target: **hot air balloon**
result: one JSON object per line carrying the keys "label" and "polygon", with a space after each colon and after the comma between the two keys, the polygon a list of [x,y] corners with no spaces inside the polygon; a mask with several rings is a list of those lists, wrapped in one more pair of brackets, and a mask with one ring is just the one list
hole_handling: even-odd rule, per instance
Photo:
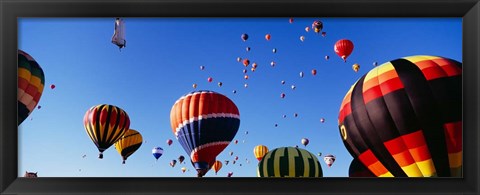
{"label": "hot air balloon", "polygon": [[220,87],[224,84],[222,82],[218,82],[218,86]]}
{"label": "hot air balloon", "polygon": [[354,48],[353,42],[347,39],[343,39],[339,40],[335,43],[334,48],[335,53],[339,56],[346,62],[347,57],[351,54]]}
{"label": "hot air balloon", "polygon": [[176,160],[172,160],[170,163],[170,166],[173,167],[176,165],[177,161]]}
{"label": "hot air balloon", "polygon": [[311,73],[314,77],[315,76],[317,72],[316,69],[312,69]]}
{"label": "hot air balloon", "polygon": [[281,82],[282,85],[286,83],[285,82],[283,79]]}
{"label": "hot air balloon", "polygon": [[205,68],[205,66],[201,65],[200,68],[202,70],[206,69]]}
{"label": "hot air balloon", "polygon": [[305,36],[300,36],[300,40],[303,42],[305,40]]}
{"label": "hot air balloon", "polygon": [[227,177],[231,177],[233,174],[233,172],[229,172],[227,175]]}
{"label": "hot air balloon", "polygon": [[217,172],[222,168],[222,163],[220,161],[216,160],[212,167],[212,168],[214,171],[217,176]]}
{"label": "hot air balloon", "polygon": [[179,163],[182,163],[185,159],[186,158],[182,155],[181,154],[178,158]]}
{"label": "hot air balloon", "polygon": [[311,27],[306,26],[308,27],[305,27],[305,31],[308,32],[309,32],[310,28]]}
{"label": "hot air balloon", "polygon": [[246,35],[245,33],[241,35],[241,39],[245,42],[248,38],[249,37],[247,33]]}
{"label": "hot air balloon", "polygon": [[320,120],[321,123],[324,123],[325,121],[324,117],[323,119],[322,117]]}
{"label": "hot air balloon", "polygon": [[248,88],[248,84],[245,83],[244,86],[246,88]]}
{"label": "hot air balloon", "polygon": [[294,19],[292,18],[290,18],[289,21],[289,23],[293,23]]}
{"label": "hot air balloon", "polygon": [[316,155],[321,156],[322,156],[322,153],[320,152]]}
{"label": "hot air balloon", "polygon": [[377,62],[373,62],[373,66],[375,67],[379,64]]}
{"label": "hot air balloon", "polygon": [[18,50],[18,71],[17,98],[18,120],[17,125],[19,125],[27,118],[37,105],[39,101],[43,91],[45,83],[45,78],[44,73],[42,69],[38,63],[28,54],[22,50]]}
{"label": "hot air balloon", "polygon": [[327,54],[325,57],[325,60],[329,60],[329,56]]}
{"label": "hot air balloon", "polygon": [[237,62],[241,62],[242,60],[242,58],[241,57],[237,57],[236,61],[237,59]]}
{"label": "hot air balloon", "polygon": [[235,164],[237,162],[235,160],[231,163]]}
{"label": "hot air balloon", "polygon": [[235,140],[234,143],[237,144],[238,144],[238,140]]}
{"label": "hot air balloon", "polygon": [[141,145],[143,141],[143,139],[141,135],[138,131],[132,129],[128,129],[125,133],[121,138],[121,139],[114,143],[114,145],[117,151],[122,157],[123,161],[122,164],[124,164],[128,157],[132,155]]}
{"label": "hot air balloon", "polygon": [[300,72],[299,75],[302,79],[304,75],[304,73],[302,72]]}
{"label": "hot air balloon", "polygon": [[283,98],[285,97],[285,93],[281,93],[280,97]]}
{"label": "hot air balloon", "polygon": [[370,170],[357,159],[353,159],[349,167],[349,177],[376,177]]}
{"label": "hot air balloon", "polygon": [[37,178],[38,177],[37,173],[39,172],[28,172],[26,171],[24,175],[25,178]]}
{"label": "hot air balloon", "polygon": [[52,84],[50,86],[51,89],[55,89],[56,87],[56,85]]}
{"label": "hot air balloon", "polygon": [[256,69],[258,66],[258,64],[254,62],[252,65],[253,66],[251,67]]}
{"label": "hot air balloon", "polygon": [[244,59],[243,62],[243,64],[246,68],[250,63],[250,61],[248,59]]}
{"label": "hot air balloon", "polygon": [[233,152],[228,153],[230,154],[231,157],[233,154]]}
{"label": "hot air balloon", "polygon": [[322,32],[321,35],[324,37],[326,37],[326,32]]}
{"label": "hot air balloon", "polygon": [[152,153],[156,160],[158,161],[158,160],[163,154],[163,149],[160,147],[155,147],[152,149]]}
{"label": "hot air balloon", "polygon": [[244,79],[248,80],[249,76],[248,75],[244,75]]}
{"label": "hot air balloon", "polygon": [[166,141],[167,145],[169,145],[170,146],[173,142],[171,139],[169,139]]}
{"label": "hot air balloon", "polygon": [[187,169],[186,167],[182,167],[181,170],[183,174]]}
{"label": "hot air balloon", "polygon": [[251,48],[250,47],[246,47],[246,50],[247,52],[251,50]]}
{"label": "hot air balloon", "polygon": [[304,149],[297,148],[291,147],[282,147],[274,149],[268,152],[258,164],[257,169],[257,173],[259,177],[322,177],[323,175],[322,169],[317,157],[313,154]]}
{"label": "hot air balloon", "polygon": [[111,42],[119,47],[119,49],[126,47],[125,30],[125,24],[124,20],[120,18],[116,18],[115,20],[115,24],[114,33],[111,39]]}
{"label": "hot air balloon", "polygon": [[302,145],[304,145],[306,147],[309,143],[309,139],[305,138],[302,138],[301,141]]}
{"label": "hot air balloon", "polygon": [[237,161],[239,157],[237,156],[233,159],[235,159],[235,161]]}
{"label": "hot air balloon", "polygon": [[213,80],[213,78],[212,77],[208,77],[207,80],[208,82],[212,82]]}
{"label": "hot air balloon", "polygon": [[193,85],[192,83],[192,87],[195,89],[197,86],[198,85],[194,83]]}
{"label": "hot air balloon", "polygon": [[236,94],[236,90],[231,91],[235,94]]}
{"label": "hot air balloon", "polygon": [[187,94],[179,98],[172,107],[170,117],[171,125],[174,135],[189,155],[193,165],[198,172],[197,176],[201,177],[207,173],[210,168],[209,163],[214,163],[216,156],[224,150],[233,139],[237,132],[240,124],[240,115],[237,106],[227,97],[219,93],[211,91],[196,91]]}
{"label": "hot air balloon", "polygon": [[353,65],[352,64],[352,69],[356,72],[358,72],[359,68],[360,70],[360,65],[356,63]]}
{"label": "hot air balloon", "polygon": [[273,51],[271,52],[276,53],[277,51],[277,49],[275,48],[271,50]]}
{"label": "hot air balloon", "polygon": [[253,72],[255,72],[256,69],[252,67],[251,70]]}
{"label": "hot air balloon", "polygon": [[130,126],[130,121],[128,116],[126,112],[120,108],[112,105],[102,104],[101,105],[93,106],[85,113],[83,121],[85,130],[86,130],[87,134],[97,147],[99,151],[99,158],[102,159],[103,157],[103,152],[116,142],[121,139]]}
{"label": "hot air balloon", "polygon": [[437,56],[418,56],[406,57],[390,61],[376,67],[363,76],[350,88],[341,104],[338,119],[340,135],[349,153],[367,167],[378,177],[462,177],[462,63],[451,59]]}
{"label": "hot air balloon", "polygon": [[278,124],[274,124],[275,127],[278,127]]}
{"label": "hot air balloon", "polygon": [[255,146],[253,151],[255,158],[259,161],[261,161],[265,154],[269,152],[268,147],[267,147],[263,145],[258,145],[256,146]]}
{"label": "hot air balloon", "polygon": [[271,35],[270,34],[266,34],[265,37],[265,38],[268,42],[271,38]]}
{"label": "hot air balloon", "polygon": [[273,61],[269,64],[273,67],[274,67],[276,63]]}
{"label": "hot air balloon", "polygon": [[291,89],[294,90],[296,89],[296,86],[295,85],[291,85]]}
{"label": "hot air balloon", "polygon": [[245,131],[245,135],[248,135],[248,131]]}
{"label": "hot air balloon", "polygon": [[325,156],[324,155],[324,160],[328,167],[331,167],[335,161],[335,156],[334,156],[330,154],[329,154]]}
{"label": "hot air balloon", "polygon": [[284,114],[282,117],[285,118],[288,116]]}
{"label": "hot air balloon", "polygon": [[298,114],[296,113],[294,113],[294,117],[298,117]]}
{"label": "hot air balloon", "polygon": [[39,106],[37,106],[38,109],[42,109],[41,108],[40,104]]}
{"label": "hot air balloon", "polygon": [[229,162],[230,161],[226,160],[224,162],[227,166]]}
{"label": "hot air balloon", "polygon": [[315,33],[318,33],[322,31],[323,27],[323,23],[320,21],[314,21],[312,24],[312,29],[314,29]]}

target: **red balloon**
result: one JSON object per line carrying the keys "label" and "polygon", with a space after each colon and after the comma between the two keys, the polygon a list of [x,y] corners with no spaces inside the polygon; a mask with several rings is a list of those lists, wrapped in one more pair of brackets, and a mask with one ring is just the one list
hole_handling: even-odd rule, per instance
{"label": "red balloon", "polygon": [[315,76],[317,72],[316,69],[314,69],[311,71],[312,75],[314,75]]}
{"label": "red balloon", "polygon": [[270,34],[266,34],[265,37],[265,38],[268,42],[271,38],[271,35]]}
{"label": "red balloon", "polygon": [[170,139],[169,139],[166,141],[169,146],[174,142]]}
{"label": "red balloon", "polygon": [[213,80],[213,78],[212,77],[208,77],[207,81],[210,82],[214,81]]}
{"label": "red balloon", "polygon": [[335,43],[334,48],[335,53],[339,56],[346,62],[347,57],[351,54],[354,48],[353,42],[349,40],[345,39],[341,39]]}
{"label": "red balloon", "polygon": [[56,87],[53,83],[51,86],[50,84],[50,88],[53,89]]}

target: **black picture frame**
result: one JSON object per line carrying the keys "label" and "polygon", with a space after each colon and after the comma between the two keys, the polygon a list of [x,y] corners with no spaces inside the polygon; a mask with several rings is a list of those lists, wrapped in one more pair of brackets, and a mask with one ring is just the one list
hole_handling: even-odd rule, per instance
{"label": "black picture frame", "polygon": [[[480,151],[478,94],[479,90],[480,5],[479,0],[417,0],[413,1],[391,0],[290,0],[283,1],[275,0],[146,0],[139,1],[131,0],[81,0],[15,0],[0,0],[0,61],[0,193],[5,194],[127,194],[263,194],[371,194],[375,193],[384,194],[480,194],[479,181],[479,164]],[[292,17],[463,17],[463,100],[464,178],[458,178],[314,178],[168,178],[39,178],[33,179],[17,177],[18,164],[16,91],[17,75],[17,18],[22,17]]]}

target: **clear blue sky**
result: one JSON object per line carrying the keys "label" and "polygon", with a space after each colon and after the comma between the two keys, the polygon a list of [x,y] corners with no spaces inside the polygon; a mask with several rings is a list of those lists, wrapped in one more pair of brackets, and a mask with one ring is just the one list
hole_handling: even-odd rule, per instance
{"label": "clear blue sky", "polygon": [[[239,108],[241,120],[240,127],[236,137],[238,144],[231,143],[216,159],[221,161],[230,160],[218,173],[217,177],[226,177],[228,172],[234,172],[233,177],[257,177],[256,172],[257,161],[253,154],[253,147],[261,143],[272,149],[279,147],[301,145],[300,140],[305,137],[311,141],[306,149],[313,153],[334,154],[337,160],[329,169],[323,161],[323,156],[319,157],[325,177],[347,177],[349,165],[352,158],[342,143],[337,126],[338,111],[343,97],[354,82],[374,67],[372,63],[376,61],[379,65],[390,60],[413,55],[438,55],[462,61],[462,19],[457,18],[321,18],[327,37],[303,30],[319,18],[295,18],[292,24],[285,18],[125,18],[127,47],[119,51],[118,47],[110,42],[114,27],[114,18],[21,18],[18,25],[19,35],[18,47],[33,56],[45,71],[46,86],[40,101],[41,109],[36,109],[19,127],[19,164],[18,175],[22,176],[27,171],[38,172],[39,177],[196,177],[196,172],[189,162],[188,156],[172,133],[169,118],[171,107],[179,97],[194,90],[191,84],[196,83],[199,89],[213,90],[229,97]],[[88,108],[99,104],[111,104],[121,107],[130,115],[131,128],[141,132],[145,142],[123,165],[121,157],[113,146],[104,152],[104,159],[98,159],[98,150],[87,135],[83,126],[83,117]],[[346,63],[334,53],[333,46],[336,41],[343,38],[350,39],[356,45]],[[248,68],[249,79],[245,81],[243,72],[244,66],[236,61],[237,57],[246,58],[259,65],[254,73]],[[164,148],[164,154],[156,163],[151,151],[156,145]],[[178,164],[173,168],[169,166],[169,162],[181,155],[187,156],[186,164]],[[351,69],[354,62],[361,65],[358,74]],[[240,37],[242,33],[248,33],[249,39],[244,43]],[[216,177],[212,169],[204,177]],[[271,41],[266,41],[264,37],[267,33],[271,34]],[[167,146],[166,139],[175,140],[171,146]],[[317,70],[317,76],[310,75],[312,68]],[[240,157],[236,164],[231,164],[235,156]],[[181,167],[185,167],[190,170],[182,174]],[[306,74],[303,78],[298,77],[301,70]],[[213,83],[206,82],[209,76],[213,77]],[[56,84],[56,89],[49,89],[50,84]],[[287,94],[284,99],[279,98],[281,93]],[[271,61],[277,62],[275,67],[270,66]],[[294,91],[290,88],[292,83],[297,87]],[[201,65],[206,66],[204,71],[199,70]],[[304,43],[298,38],[305,35]],[[324,59],[325,55],[331,56],[328,61]],[[223,83],[222,87],[216,86],[219,81]],[[325,123],[320,123],[320,118],[325,118]],[[276,47],[277,53],[271,52]]]}

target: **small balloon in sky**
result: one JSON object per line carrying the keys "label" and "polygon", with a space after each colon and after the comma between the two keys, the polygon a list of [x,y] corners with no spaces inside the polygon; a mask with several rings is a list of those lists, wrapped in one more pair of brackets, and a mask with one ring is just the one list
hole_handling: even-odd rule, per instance
{"label": "small balloon in sky", "polygon": [[308,32],[309,32],[310,28],[311,27],[306,26],[308,27],[305,27],[305,31]]}
{"label": "small balloon in sky", "polygon": [[41,105],[40,105],[36,107],[39,109],[41,109]]}
{"label": "small balloon in sky", "polygon": [[246,74],[247,73],[247,69],[243,69],[243,73]]}
{"label": "small balloon in sky", "polygon": [[278,124],[273,125],[276,127],[278,127]]}
{"label": "small balloon in sky", "polygon": [[299,75],[302,79],[304,75],[303,71],[299,73]]}
{"label": "small balloon in sky", "polygon": [[207,80],[208,82],[212,82],[213,80],[213,78],[212,77],[208,77]]}
{"label": "small balloon in sky", "polygon": [[324,117],[323,119],[322,117],[320,120],[321,123],[324,123],[325,121]]}
{"label": "small balloon in sky", "polygon": [[327,54],[325,57],[325,60],[329,60],[329,56]]}
{"label": "small balloon in sky", "polygon": [[248,88],[248,84],[246,82],[244,85],[245,88]]}
{"label": "small balloon in sky", "polygon": [[241,39],[245,42],[248,38],[249,37],[248,34],[245,33],[241,35]]}
{"label": "small balloon in sky", "polygon": [[251,50],[251,48],[250,47],[246,47],[246,50],[247,52]]}
{"label": "small balloon in sky", "polygon": [[233,174],[233,172],[229,172],[227,175],[227,177],[231,177]]}
{"label": "small balloon in sky", "polygon": [[271,38],[271,35],[270,34],[266,34],[265,37],[265,38],[268,42]]}
{"label": "small balloon in sky", "polygon": [[250,61],[248,59],[244,59],[243,62],[243,64],[246,68],[250,63]]}
{"label": "small balloon in sky", "polygon": [[224,84],[222,82],[218,82],[218,86],[220,87]]}
{"label": "small balloon in sky", "polygon": [[52,89],[56,88],[57,87],[53,84],[51,84],[50,87]]}
{"label": "small balloon in sky", "polygon": [[285,93],[281,93],[280,97],[283,98],[285,97]]}
{"label": "small balloon in sky", "polygon": [[284,114],[282,117],[285,118],[288,116]]}
{"label": "small balloon in sky", "polygon": [[254,62],[252,65],[253,66],[251,67],[256,69],[258,66],[258,64]]}
{"label": "small balloon in sky", "polygon": [[379,64],[377,62],[373,62],[373,66],[377,66]]}
{"label": "small balloon in sky", "polygon": [[298,113],[294,113],[294,117],[298,117]]}
{"label": "small balloon in sky", "polygon": [[232,91],[235,95],[237,91],[235,90]]}
{"label": "small balloon in sky", "polygon": [[294,19],[292,18],[290,18],[289,21],[290,24],[293,23]]}
{"label": "small balloon in sky", "polygon": [[322,37],[326,37],[326,32],[322,31],[324,32],[321,33]]}
{"label": "small balloon in sky", "polygon": [[205,68],[205,66],[201,65],[200,68],[202,70],[206,69]]}
{"label": "small balloon in sky", "polygon": [[305,39],[305,36],[300,36],[300,39],[303,43]]}
{"label": "small balloon in sky", "polygon": [[281,84],[285,84],[285,81],[283,80],[282,79]]}
{"label": "small balloon in sky", "polygon": [[193,84],[192,87],[195,89],[197,86],[197,84]]}
{"label": "small balloon in sky", "polygon": [[312,69],[311,74],[312,72],[312,74],[314,77],[317,73],[316,69]]}
{"label": "small balloon in sky", "polygon": [[275,48],[271,50],[273,51],[271,52],[276,53],[277,51],[277,49]]}
{"label": "small balloon in sky", "polygon": [[356,63],[353,65],[352,64],[352,69],[356,72],[358,72],[359,68],[360,70],[360,65]]}
{"label": "small balloon in sky", "polygon": [[237,57],[237,62],[241,62],[242,58],[241,57]]}
{"label": "small balloon in sky", "polygon": [[295,85],[291,85],[291,89],[294,90],[296,89],[296,86]]}
{"label": "small balloon in sky", "polygon": [[276,64],[273,60],[270,64],[273,68]]}
{"label": "small balloon in sky", "polygon": [[251,71],[254,72],[255,72],[256,68],[253,68],[252,66]]}

